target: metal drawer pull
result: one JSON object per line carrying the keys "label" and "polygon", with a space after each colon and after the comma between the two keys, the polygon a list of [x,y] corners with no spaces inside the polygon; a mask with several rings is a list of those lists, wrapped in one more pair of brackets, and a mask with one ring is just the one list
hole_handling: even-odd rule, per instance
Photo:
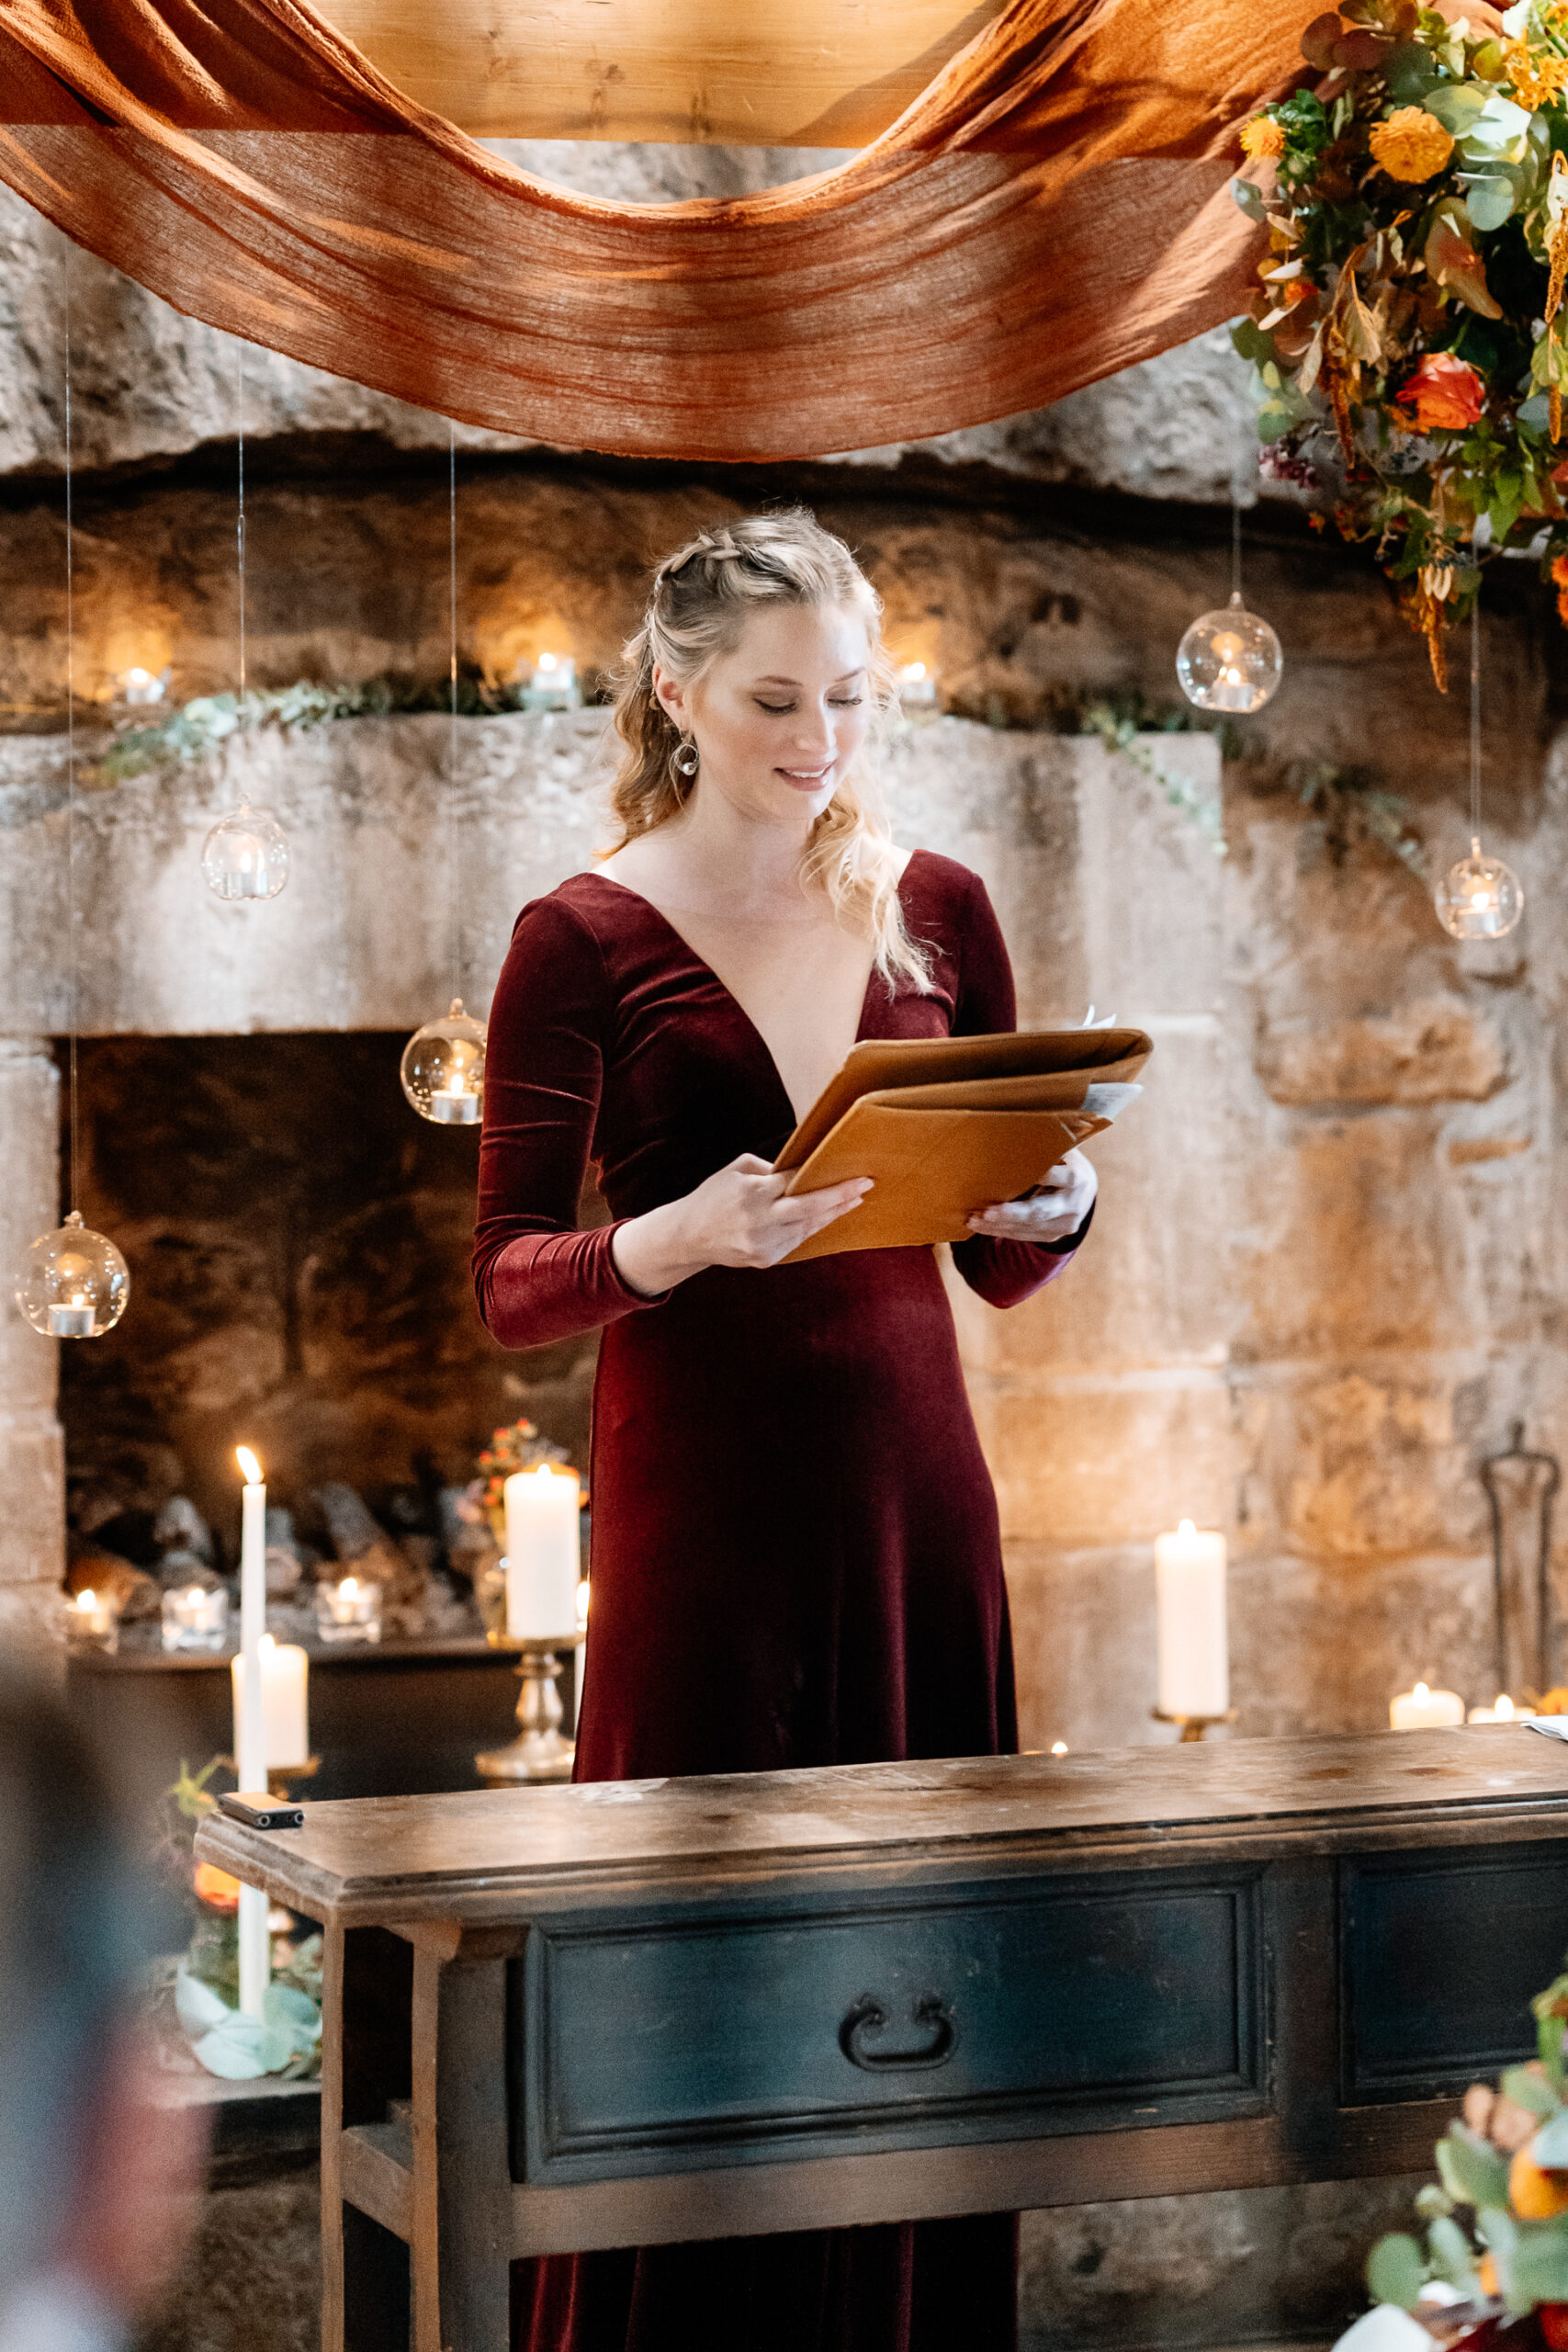
{"label": "metal drawer pull", "polygon": [[927,2029],[932,2037],[923,2049],[877,2051],[868,2047],[866,2037],[884,2031],[889,2021],[886,2008],[873,1997],[863,1998],[852,2007],[840,2028],[839,2040],[843,2054],[853,2065],[867,2071],[899,2070],[938,2067],[947,2063],[957,2046],[958,2028],[951,2010],[939,1996],[928,1996],[911,2004],[910,2015],[915,2025]]}

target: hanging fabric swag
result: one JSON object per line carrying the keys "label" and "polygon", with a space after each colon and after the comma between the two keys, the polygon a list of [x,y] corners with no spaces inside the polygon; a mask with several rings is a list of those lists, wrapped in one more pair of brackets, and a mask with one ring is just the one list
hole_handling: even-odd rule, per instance
{"label": "hanging fabric swag", "polygon": [[1215,325],[1245,304],[1253,232],[1227,196],[1237,123],[1295,80],[1308,0],[1015,0],[948,64],[897,124],[845,167],[748,198],[652,207],[588,199],[533,179],[399,92],[302,0],[6,0],[0,10],[0,176],[74,239],[187,313],[292,356],[473,424],[575,447],[652,458],[751,460],[807,456],[922,437],[1039,406]]}

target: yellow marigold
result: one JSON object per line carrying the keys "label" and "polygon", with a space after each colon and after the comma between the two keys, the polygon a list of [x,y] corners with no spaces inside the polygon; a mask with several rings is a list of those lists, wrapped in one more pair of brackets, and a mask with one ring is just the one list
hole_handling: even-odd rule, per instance
{"label": "yellow marigold", "polygon": [[1251,161],[1277,159],[1284,153],[1285,136],[1282,127],[1268,114],[1258,114],[1243,125],[1240,134],[1240,141],[1245,155]]}
{"label": "yellow marigold", "polygon": [[1532,51],[1522,43],[1512,43],[1506,52],[1506,77],[1518,104],[1531,111],[1556,102],[1568,87],[1568,59],[1549,52]]}
{"label": "yellow marigold", "polygon": [[1427,180],[1447,164],[1454,150],[1454,138],[1438,119],[1420,106],[1409,106],[1396,109],[1390,117],[1371,126],[1370,141],[1374,160],[1391,178],[1415,184]]}

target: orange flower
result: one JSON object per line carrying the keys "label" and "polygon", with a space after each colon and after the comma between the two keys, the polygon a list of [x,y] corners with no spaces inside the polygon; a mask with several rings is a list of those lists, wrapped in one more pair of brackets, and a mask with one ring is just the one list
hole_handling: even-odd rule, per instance
{"label": "orange flower", "polygon": [[197,1898],[211,1907],[224,1913],[237,1912],[241,1888],[239,1881],[210,1863],[199,1862],[194,1868],[194,1890]]}
{"label": "orange flower", "polygon": [[1463,429],[1478,421],[1484,406],[1484,385],[1474,369],[1450,353],[1436,353],[1425,357],[1396,395],[1398,405],[1415,409],[1414,424],[1420,431]]}
{"label": "orange flower", "polygon": [[1285,136],[1281,125],[1267,114],[1258,114],[1243,125],[1240,133],[1240,142],[1244,154],[1251,161],[1274,160],[1282,155],[1285,146]]}
{"label": "orange flower", "polygon": [[1404,183],[1426,182],[1447,164],[1454,150],[1454,136],[1432,115],[1420,106],[1408,106],[1396,109],[1390,117],[1371,126],[1370,143],[1374,160],[1389,176]]}
{"label": "orange flower", "polygon": [[1534,51],[1522,43],[1515,42],[1506,51],[1506,74],[1517,104],[1531,111],[1554,104],[1568,86],[1568,60],[1546,51]]}
{"label": "orange flower", "polygon": [[[1558,591],[1557,600],[1559,615],[1564,626],[1568,626],[1568,555],[1559,555],[1553,561],[1551,568],[1551,577]],[[1568,1713],[1568,1702],[1559,1708],[1549,1710],[1543,1705],[1538,1712],[1554,1712]],[[1549,1697],[1560,1697],[1568,1702],[1568,1692],[1559,1693],[1553,1692]]]}

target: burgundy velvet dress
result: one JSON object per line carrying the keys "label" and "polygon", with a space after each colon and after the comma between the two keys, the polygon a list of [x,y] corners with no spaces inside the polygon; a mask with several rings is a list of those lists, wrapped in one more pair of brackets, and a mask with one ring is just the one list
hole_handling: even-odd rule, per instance
{"label": "burgundy velvet dress", "polygon": [[[851,1252],[765,1271],[709,1268],[650,1302],[624,1283],[611,1256],[615,1224],[681,1196],[744,1151],[773,1159],[796,1122],[769,1049],[738,1002],[649,901],[604,876],[586,874],[522,910],[489,1023],[475,1276],[483,1319],[503,1345],[525,1349],[604,1326],[592,1411],[592,1626],[576,1758],[580,1781],[762,1770],[1010,1751],[1016,1740],[1011,1650],[996,1502],[965,1396],[951,1310],[931,1249]],[[546,2259],[516,2266],[513,2335],[520,2352],[1010,2352],[1015,2342],[1015,2219],[1010,2215]],[[982,883],[955,862],[917,851],[900,886],[908,928],[933,952],[929,992],[871,978],[858,1035],[907,1038],[1010,1030],[1017,1017],[1007,951]],[[994,1306],[1015,1304],[1063,1269],[1077,1237],[1052,1248],[973,1237],[953,1252],[964,1279]],[[591,1160],[613,1215],[610,1226],[578,1231],[578,1198]]]}

